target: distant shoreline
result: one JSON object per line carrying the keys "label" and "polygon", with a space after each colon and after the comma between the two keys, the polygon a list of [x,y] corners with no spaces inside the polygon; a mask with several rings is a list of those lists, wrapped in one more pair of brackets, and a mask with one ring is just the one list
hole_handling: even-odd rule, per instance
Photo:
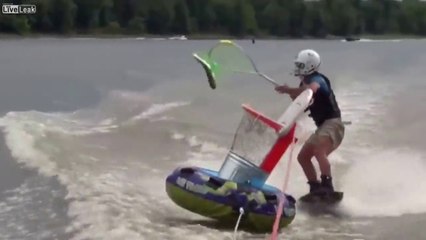
{"label": "distant shoreline", "polygon": [[391,34],[375,35],[345,36],[338,36],[330,35],[323,37],[314,37],[308,36],[302,37],[280,36],[263,35],[261,36],[248,36],[240,37],[228,35],[214,34],[198,34],[180,35],[166,34],[162,35],[140,34],[104,34],[94,33],[80,34],[82,33],[74,34],[51,34],[33,33],[24,35],[4,33],[0,33],[0,39],[31,39],[44,38],[67,39],[79,38],[110,39],[127,39],[131,38],[138,39],[136,38],[145,39],[159,39],[182,40],[213,40],[222,39],[245,40],[253,40],[251,39],[260,40],[340,40],[357,41],[361,39],[381,40],[402,39],[426,39],[426,36],[414,35]]}

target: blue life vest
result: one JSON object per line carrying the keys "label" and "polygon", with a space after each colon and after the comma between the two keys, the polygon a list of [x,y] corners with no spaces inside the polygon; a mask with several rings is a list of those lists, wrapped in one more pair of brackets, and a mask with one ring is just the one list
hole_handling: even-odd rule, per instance
{"label": "blue life vest", "polygon": [[312,75],[306,76],[300,84],[301,87],[304,84],[308,85],[313,82],[317,82],[320,87],[313,96],[313,102],[308,108],[310,111],[310,115],[313,119],[317,127],[318,126],[322,125],[324,121],[334,118],[341,118],[341,113],[336,100],[335,96],[328,78],[322,74],[315,71]]}

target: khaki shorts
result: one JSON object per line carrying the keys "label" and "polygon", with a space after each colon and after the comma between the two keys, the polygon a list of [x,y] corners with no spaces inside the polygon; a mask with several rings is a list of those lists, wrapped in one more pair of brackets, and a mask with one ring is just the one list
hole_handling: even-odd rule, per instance
{"label": "khaki shorts", "polygon": [[327,120],[320,126],[318,128],[310,137],[306,142],[307,143],[315,145],[318,144],[319,137],[326,136],[330,137],[332,141],[333,145],[333,150],[337,148],[341,143],[344,137],[344,134],[345,130],[344,125],[340,118],[332,118],[334,119],[329,119]]}

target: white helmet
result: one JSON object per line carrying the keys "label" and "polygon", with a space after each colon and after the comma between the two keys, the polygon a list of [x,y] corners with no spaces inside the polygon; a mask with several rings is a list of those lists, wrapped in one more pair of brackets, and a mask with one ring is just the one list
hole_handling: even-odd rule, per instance
{"label": "white helmet", "polygon": [[304,76],[309,75],[316,71],[318,71],[320,64],[321,63],[319,54],[315,51],[310,49],[306,49],[299,52],[294,62],[295,64],[294,75],[297,76]]}

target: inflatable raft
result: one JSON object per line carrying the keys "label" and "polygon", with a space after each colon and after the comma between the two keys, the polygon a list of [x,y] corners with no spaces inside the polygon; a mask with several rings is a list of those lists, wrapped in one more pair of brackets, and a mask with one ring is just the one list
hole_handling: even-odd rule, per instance
{"label": "inflatable raft", "polygon": [[239,210],[241,206],[245,211],[240,225],[246,228],[255,231],[263,232],[271,230],[277,213],[276,208],[279,198],[285,196],[283,212],[281,216],[280,227],[284,227],[291,223],[295,216],[295,199],[291,196],[287,195],[283,195],[281,191],[274,187],[268,185],[264,185],[260,188],[256,188],[249,184],[242,184],[218,177],[218,172],[202,168],[193,167],[177,168],[172,174],[167,177],[166,184],[166,190],[169,196],[176,204],[185,209],[203,216],[219,220],[224,224],[234,225],[239,217]]}

